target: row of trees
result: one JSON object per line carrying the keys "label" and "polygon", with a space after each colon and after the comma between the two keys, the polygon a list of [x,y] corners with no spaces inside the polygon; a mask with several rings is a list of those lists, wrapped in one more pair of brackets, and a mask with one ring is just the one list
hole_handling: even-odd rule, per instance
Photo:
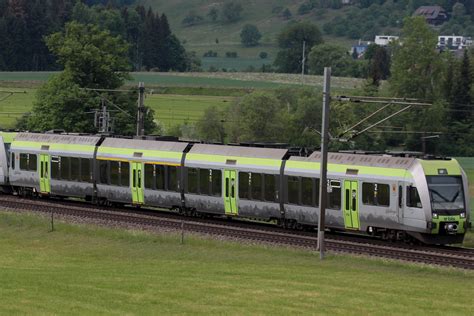
{"label": "row of trees", "polygon": [[98,26],[102,30],[106,30],[115,36],[120,36],[131,45],[127,55],[134,70],[149,69],[158,69],[162,71],[176,70],[181,71],[188,70],[191,66],[191,62],[179,40],[172,33],[166,15],[155,13],[150,9],[146,10],[143,6],[138,6],[134,9],[124,7],[120,9],[109,6],[95,5],[91,7],[77,0],[0,0],[0,40],[2,44],[0,48],[0,70],[31,70],[35,71],[44,70],[55,70],[59,68],[55,58],[48,49],[44,40],[45,36],[63,30],[66,23],[72,21],[76,21],[82,24],[90,24]]}

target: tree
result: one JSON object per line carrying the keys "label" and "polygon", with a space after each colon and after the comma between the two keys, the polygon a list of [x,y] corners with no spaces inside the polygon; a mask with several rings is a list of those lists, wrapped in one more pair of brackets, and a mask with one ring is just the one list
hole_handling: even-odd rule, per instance
{"label": "tree", "polygon": [[[112,37],[108,31],[102,31],[96,26],[71,22],[66,25],[65,31],[52,34],[46,40],[47,45],[51,52],[56,55],[60,64],[64,67],[64,71],[52,77],[44,86],[39,89],[32,113],[28,119],[27,124],[28,128],[35,130],[62,129],[71,132],[95,132],[96,130],[93,125],[93,115],[89,114],[99,106],[101,97],[107,99],[110,106],[121,112],[115,116],[116,132],[128,135],[132,134],[135,129],[136,93],[123,96],[119,95],[108,95],[102,96],[83,88],[96,89],[115,89],[123,85],[124,81],[130,78],[128,72],[128,45],[119,37]],[[155,127],[152,115],[148,115],[145,128],[152,131]]]}
{"label": "tree", "polygon": [[242,6],[239,2],[235,1],[230,1],[225,3],[223,7],[221,12],[222,20],[225,22],[235,22],[241,19],[241,12],[243,11],[243,7]]}
{"label": "tree", "polygon": [[305,41],[305,54],[307,55],[313,46],[320,44],[323,42],[322,36],[317,26],[308,22],[298,22],[290,25],[283,29],[277,38],[280,49],[274,63],[280,72],[293,73],[301,72],[302,66],[301,62],[303,53],[303,44]]}
{"label": "tree", "polygon": [[259,41],[262,36],[258,29],[255,25],[250,24],[246,24],[241,31],[240,35],[241,39],[241,43],[246,47],[251,47],[259,45]]}
{"label": "tree", "polygon": [[466,105],[471,105],[471,98],[470,91],[473,81],[470,67],[470,60],[467,51],[464,51],[464,55],[459,68],[458,75],[454,78],[453,82],[451,98],[451,109],[453,110],[451,115],[452,121],[463,122],[470,122],[471,118],[463,111],[466,111]]}
{"label": "tree", "polygon": [[198,15],[197,15],[195,11],[190,11],[185,17],[182,21],[182,24],[185,26],[192,26],[201,23],[204,19],[204,18]]}
{"label": "tree", "polygon": [[281,15],[283,18],[287,20],[291,18],[292,16],[292,15],[291,11],[287,8],[286,8],[282,11]]}
{"label": "tree", "polygon": [[433,99],[442,90],[440,86],[442,81],[443,67],[439,55],[435,49],[437,43],[437,39],[435,34],[422,17],[405,18],[401,41],[404,45],[396,45],[394,48],[394,54],[391,69],[392,75],[390,79],[391,89],[396,96],[426,99]]}
{"label": "tree", "polygon": [[217,8],[213,7],[212,7],[207,14],[207,15],[211,20],[212,22],[216,22],[218,18],[218,12]]}
{"label": "tree", "polygon": [[202,118],[197,122],[196,127],[199,137],[202,140],[213,142],[219,142],[224,143],[225,137],[225,130],[223,120],[223,113],[220,112],[216,106],[210,106],[205,110]]}
{"label": "tree", "polygon": [[346,48],[331,44],[320,44],[313,47],[308,57],[308,62],[311,74],[322,75],[324,72],[324,67],[331,67],[331,73],[335,76],[347,76],[350,65],[354,62],[345,49]]}
{"label": "tree", "polygon": [[369,59],[369,78],[374,86],[379,86],[381,80],[386,80],[390,75],[390,63],[391,63],[389,54],[385,48],[377,45],[375,48],[373,57]]}

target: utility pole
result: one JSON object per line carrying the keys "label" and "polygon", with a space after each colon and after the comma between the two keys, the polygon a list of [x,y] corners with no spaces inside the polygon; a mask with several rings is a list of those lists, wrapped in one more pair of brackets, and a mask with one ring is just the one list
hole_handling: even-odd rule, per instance
{"label": "utility pole", "polygon": [[327,183],[327,171],[328,149],[328,145],[329,139],[328,134],[330,107],[330,91],[331,69],[330,67],[325,67],[324,70],[323,105],[321,139],[321,153],[320,176],[319,202],[320,206],[320,210],[318,224],[318,247],[321,261],[324,257],[325,249],[324,239],[325,227],[325,216],[328,192]]}
{"label": "utility pole", "polygon": [[305,53],[305,41],[303,41],[303,45],[302,60],[302,72],[301,77],[302,83],[303,83],[305,67],[305,62],[306,58]]}
{"label": "utility pole", "polygon": [[144,125],[145,116],[144,99],[144,93],[145,91],[144,82],[139,82],[139,87],[138,85],[139,91],[138,103],[137,120],[137,136],[142,136],[145,134]]}

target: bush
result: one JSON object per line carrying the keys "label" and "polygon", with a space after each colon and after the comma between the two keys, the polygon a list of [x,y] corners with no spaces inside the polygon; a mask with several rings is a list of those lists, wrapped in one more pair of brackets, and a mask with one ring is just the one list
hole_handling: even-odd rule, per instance
{"label": "bush", "polygon": [[266,52],[262,52],[264,51],[260,52],[259,57],[262,59],[266,59],[268,57],[268,53]]}
{"label": "bush", "polygon": [[237,58],[238,56],[237,52],[226,52],[225,54],[226,58]]}
{"label": "bush", "polygon": [[299,6],[298,11],[297,11],[299,15],[303,15],[308,13],[313,9],[313,5],[311,3],[305,2]]}
{"label": "bush", "polygon": [[190,11],[187,16],[183,19],[181,23],[185,26],[192,26],[197,24],[203,21],[205,19],[195,13],[196,12]]}
{"label": "bush", "polygon": [[218,57],[218,53],[212,50],[210,50],[206,52],[203,55],[203,57]]}

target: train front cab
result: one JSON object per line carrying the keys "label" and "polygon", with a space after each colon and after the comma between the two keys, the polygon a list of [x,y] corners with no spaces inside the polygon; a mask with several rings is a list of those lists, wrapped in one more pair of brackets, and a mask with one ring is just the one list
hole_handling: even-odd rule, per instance
{"label": "train front cab", "polygon": [[420,194],[420,198],[426,218],[426,229],[424,233],[412,233],[416,238],[427,244],[459,244],[463,242],[466,231],[470,227],[469,200],[467,177],[457,161],[455,159],[437,160],[426,160],[418,159],[422,172],[415,172],[415,178]]}

